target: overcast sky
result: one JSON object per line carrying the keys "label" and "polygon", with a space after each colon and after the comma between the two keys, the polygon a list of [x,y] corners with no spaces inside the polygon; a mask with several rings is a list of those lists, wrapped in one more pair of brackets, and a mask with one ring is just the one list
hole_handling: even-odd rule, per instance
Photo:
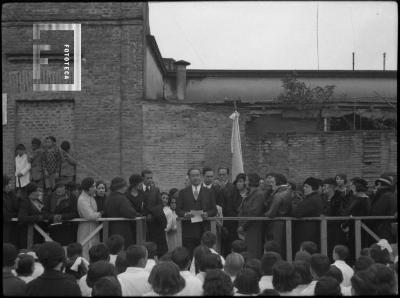
{"label": "overcast sky", "polygon": [[150,31],[155,37],[163,57],[186,60],[192,64],[187,68],[207,69],[318,69],[317,48],[317,6],[318,10],[319,69],[352,69],[352,52],[355,52],[355,69],[383,70],[383,52],[386,52],[386,70],[397,70],[397,35],[398,19],[396,2],[241,2],[237,2],[150,2]]}

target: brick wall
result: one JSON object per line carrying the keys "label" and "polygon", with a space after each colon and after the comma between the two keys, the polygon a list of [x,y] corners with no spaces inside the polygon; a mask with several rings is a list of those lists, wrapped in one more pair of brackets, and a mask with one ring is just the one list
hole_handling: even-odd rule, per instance
{"label": "brick wall", "polygon": [[[153,170],[157,183],[163,191],[175,187],[182,187],[187,169],[193,166],[212,166],[215,170],[220,166],[231,166],[230,142],[231,134],[231,121],[228,117],[232,111],[231,107],[219,107],[208,105],[198,105],[163,103],[146,103],[143,107],[143,162],[144,166]],[[251,119],[251,111],[243,109],[241,113],[241,137],[245,172],[257,172],[263,176],[270,171],[283,173],[289,178],[301,183],[309,176],[324,178],[332,177],[337,173],[346,173],[349,178],[362,175],[362,165],[363,138],[367,132],[363,131],[331,132],[326,133],[313,131],[298,133],[266,133],[261,129],[254,131]],[[382,158],[381,171],[396,171],[397,157],[397,143],[396,132],[380,132],[382,140],[381,152]]]}
{"label": "brick wall", "polygon": [[[8,124],[3,127],[3,173],[14,174],[14,149],[20,135],[29,148],[30,137],[40,137],[44,134],[52,134],[60,140],[66,137],[70,138],[80,162],[106,180],[121,174],[127,174],[141,169],[141,102],[143,98],[144,40],[147,11],[144,3],[123,2],[119,3],[45,3],[11,3],[3,6],[2,15],[2,31],[3,90],[8,96]],[[48,22],[82,23],[82,92],[32,92],[32,41],[32,24],[37,21]],[[54,117],[52,107],[66,100],[70,102],[70,106],[59,106],[55,109],[64,116],[70,112],[72,105],[74,109],[73,115],[67,121],[69,129],[65,130],[66,117]],[[43,110],[38,118],[36,108],[31,113],[23,108],[23,117],[16,114],[22,106],[17,107],[20,101],[24,102],[25,107],[35,107],[39,101]],[[88,175],[95,176],[83,166],[79,166],[77,170],[78,180]],[[46,117],[52,118],[55,126],[42,131],[36,128],[46,125]],[[50,76],[57,72],[52,64],[41,68]],[[10,55],[21,54],[26,60],[16,62],[9,59]],[[62,32],[55,36],[54,43],[62,39]],[[28,123],[35,123],[35,127],[29,127]]]}

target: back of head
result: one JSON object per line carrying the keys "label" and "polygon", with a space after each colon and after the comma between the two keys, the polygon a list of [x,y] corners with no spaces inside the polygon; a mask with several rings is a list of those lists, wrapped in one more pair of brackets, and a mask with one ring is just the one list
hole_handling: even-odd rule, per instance
{"label": "back of head", "polygon": [[330,261],[328,257],[327,256],[322,254],[316,253],[311,256],[311,264],[310,262],[311,268],[311,272],[313,273],[314,271],[315,278],[319,278],[323,276],[329,270],[330,266]]}
{"label": "back of head", "polygon": [[178,247],[174,249],[172,253],[171,260],[178,266],[181,271],[183,270],[187,270],[187,269],[189,266],[191,259],[190,261],[190,256],[188,250],[184,247]]}
{"label": "back of head", "polygon": [[371,258],[367,256],[361,256],[355,261],[354,266],[354,271],[360,271],[364,270],[368,268],[373,264],[376,262]]}
{"label": "back of head", "polygon": [[25,254],[21,254],[23,255],[19,255],[17,261],[16,273],[20,276],[30,276],[33,274],[34,268],[34,259],[31,255]]}
{"label": "back of head", "polygon": [[209,231],[205,231],[207,232],[204,232],[201,239],[201,243],[209,248],[213,248],[215,246],[216,242],[216,235],[213,233]]}
{"label": "back of head", "polygon": [[166,261],[155,265],[152,270],[149,276],[148,281],[152,287],[154,292],[160,295],[167,295],[169,296],[174,295],[181,291],[185,286],[185,281],[180,274],[178,266],[174,263],[170,261]]}
{"label": "back of head", "polygon": [[308,263],[309,265],[311,262],[311,256],[308,252],[304,251],[298,251],[297,253],[296,251],[295,257],[295,261],[303,261]]}
{"label": "back of head", "polygon": [[69,243],[67,247],[67,257],[70,258],[74,256],[81,256],[82,254],[83,248],[81,244],[79,243]]}
{"label": "back of head", "polygon": [[272,269],[275,263],[282,260],[281,255],[275,252],[269,251],[264,254],[261,260],[261,266],[262,274],[271,276],[272,274]]}
{"label": "back of head", "polygon": [[106,276],[100,278],[94,283],[92,291],[92,295],[93,297],[100,296],[122,296],[122,291],[121,286],[118,280],[115,276]]}
{"label": "back of head", "polygon": [[337,280],[332,277],[327,277],[325,276],[323,277],[317,281],[314,292],[315,296],[342,296],[341,291],[340,284]]}
{"label": "back of head", "polygon": [[92,246],[89,250],[89,259],[90,263],[93,263],[101,260],[108,261],[109,261],[110,255],[110,253],[108,247],[103,243],[99,243],[97,244]]}
{"label": "back of head", "polygon": [[344,245],[336,245],[333,250],[334,254],[334,259],[336,260],[340,260],[345,261],[349,255],[349,249]]}
{"label": "back of head", "polygon": [[117,272],[114,266],[107,261],[101,260],[94,263],[90,264],[87,276],[86,282],[89,287],[92,288],[95,282],[102,277],[109,276],[116,276]]}
{"label": "back of head", "polygon": [[210,269],[221,269],[223,268],[221,259],[219,255],[213,253],[209,253],[201,256],[200,260],[199,269],[200,271],[205,272]]}
{"label": "back of head", "polygon": [[143,245],[147,250],[148,254],[148,259],[154,259],[157,255],[157,244],[154,242],[144,242]]}
{"label": "back of head", "polygon": [[41,245],[39,249],[39,253],[38,255],[40,263],[43,265],[44,269],[48,270],[53,269],[62,262],[66,261],[65,260],[65,252],[62,246],[57,242],[52,241],[50,242],[46,242]]}
{"label": "back of head", "polygon": [[234,282],[234,286],[237,288],[237,292],[241,294],[245,294],[249,295],[254,294],[258,294],[260,290],[259,287],[257,273],[253,270],[249,268],[248,268],[241,270],[238,274]]}
{"label": "back of head", "polygon": [[295,270],[293,265],[288,262],[284,261],[278,261],[273,267],[273,275],[272,282],[274,289],[280,292],[285,292],[292,291],[299,283],[299,276]]}
{"label": "back of head", "polygon": [[331,277],[335,279],[340,285],[343,281],[343,274],[341,270],[337,267],[335,265],[331,265],[329,269],[325,274],[324,276],[327,277]]}
{"label": "back of head", "polygon": [[383,248],[376,243],[370,246],[370,255],[371,257],[375,262],[376,263],[384,264],[385,265],[390,263],[391,262],[390,257],[390,252],[385,248],[381,249]]}
{"label": "back of head", "polygon": [[18,254],[17,248],[13,245],[10,243],[3,243],[3,267],[13,267],[17,258]]}
{"label": "back of head", "polygon": [[232,242],[231,248],[232,252],[239,253],[245,252],[247,249],[247,245],[245,241],[241,240],[236,240]]}
{"label": "back of head", "polygon": [[312,255],[318,252],[318,248],[317,244],[311,241],[303,241],[300,246],[301,250],[308,252],[311,256]]}
{"label": "back of head", "polygon": [[168,251],[170,252],[167,252],[158,259],[158,261],[159,263],[168,261],[172,261],[172,251]]}
{"label": "back of head", "polygon": [[106,242],[106,244],[110,252],[111,253],[109,254],[116,255],[121,251],[123,250],[124,246],[124,237],[118,234],[114,234],[113,236],[112,234]]}
{"label": "back of head", "polygon": [[268,240],[270,241],[266,241],[264,245],[264,253],[269,252],[275,252],[279,254],[280,254],[280,246],[278,242],[274,240]]}
{"label": "back of head", "polygon": [[[126,253],[126,257],[129,267],[137,267],[141,265],[140,263],[142,259],[147,261],[148,255],[146,247],[142,245],[131,245],[127,248]],[[144,267],[146,262],[142,262],[144,263]]]}
{"label": "back of head", "polygon": [[200,270],[200,265],[202,257],[204,254],[208,254],[212,252],[210,250],[207,246],[203,245],[200,245],[196,247],[193,253],[194,260],[195,264],[195,270],[197,274]]}
{"label": "back of head", "polygon": [[207,271],[203,286],[204,293],[202,294],[205,296],[233,296],[234,289],[233,288],[233,284],[229,276],[222,271],[217,269],[213,269]]}
{"label": "back of head", "polygon": [[236,276],[244,266],[244,259],[242,255],[238,253],[231,253],[226,257],[224,267],[224,271],[231,276]]}
{"label": "back of head", "polygon": [[397,278],[395,272],[390,268],[382,264],[378,263],[371,265],[368,269],[356,272],[351,279],[352,288],[355,295],[395,295],[397,291]]}
{"label": "back of head", "polygon": [[248,176],[249,186],[252,187],[258,187],[259,185],[259,184],[261,177],[256,173],[249,173]]}
{"label": "back of head", "polygon": [[256,272],[258,279],[259,280],[260,280],[263,274],[262,275],[261,261],[258,259],[254,258],[250,258],[250,259],[245,260],[244,268],[248,268],[254,270],[254,272]]}
{"label": "back of head", "polygon": [[299,284],[304,285],[311,283],[312,279],[312,277],[310,269],[310,265],[308,262],[302,261],[294,261],[293,264],[293,266],[295,270],[298,275],[299,279]]}

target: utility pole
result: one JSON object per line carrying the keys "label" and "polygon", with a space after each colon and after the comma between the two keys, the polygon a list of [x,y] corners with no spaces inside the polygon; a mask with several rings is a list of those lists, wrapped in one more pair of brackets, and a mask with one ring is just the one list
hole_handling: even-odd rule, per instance
{"label": "utility pole", "polygon": [[383,56],[383,71],[385,71],[385,66],[386,58],[386,54],[384,51]]}
{"label": "utility pole", "polygon": [[352,52],[352,69],[354,72],[355,58],[355,52]]}

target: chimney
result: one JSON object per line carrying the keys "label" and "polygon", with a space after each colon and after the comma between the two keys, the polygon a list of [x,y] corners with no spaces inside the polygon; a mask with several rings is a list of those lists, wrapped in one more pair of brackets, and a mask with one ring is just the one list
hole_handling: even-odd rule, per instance
{"label": "chimney", "polygon": [[356,53],[352,52],[352,69],[354,72],[355,58],[355,54]]}
{"label": "chimney", "polygon": [[174,62],[174,64],[176,67],[176,96],[178,100],[183,100],[185,99],[186,87],[186,67],[191,64],[187,61],[181,60]]}

